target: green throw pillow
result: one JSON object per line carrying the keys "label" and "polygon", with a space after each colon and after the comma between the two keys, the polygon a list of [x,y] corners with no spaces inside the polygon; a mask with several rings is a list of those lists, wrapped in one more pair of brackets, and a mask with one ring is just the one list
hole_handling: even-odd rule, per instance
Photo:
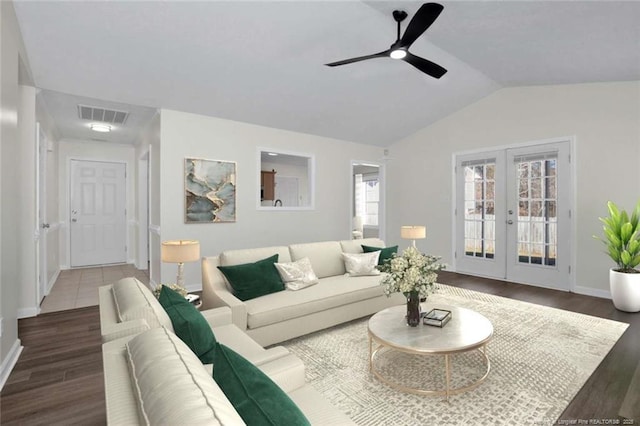
{"label": "green throw pillow", "polygon": [[284,290],[285,286],[274,264],[278,261],[278,253],[268,258],[252,263],[229,266],[218,266],[218,268],[225,276],[233,289],[234,296],[243,301]]}
{"label": "green throw pillow", "polygon": [[199,311],[181,295],[165,286],[162,286],[158,300],[165,310],[171,320],[175,333],[198,357],[205,364],[209,364],[213,363],[216,340],[209,324]]}
{"label": "green throw pillow", "polygon": [[308,420],[296,405],[283,390],[259,369],[244,358],[229,348],[216,342],[214,360],[213,377],[235,409],[246,424],[251,426],[272,425],[285,425],[289,426],[304,425],[310,425]]}
{"label": "green throw pillow", "polygon": [[378,262],[378,265],[383,265],[384,261],[393,257],[393,254],[396,254],[398,250],[398,245],[385,248],[362,245],[363,252],[366,253],[378,251],[381,251]]}

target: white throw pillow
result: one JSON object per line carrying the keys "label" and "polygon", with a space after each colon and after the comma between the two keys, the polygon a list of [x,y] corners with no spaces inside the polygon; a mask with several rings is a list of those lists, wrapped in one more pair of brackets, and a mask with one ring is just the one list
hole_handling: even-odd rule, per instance
{"label": "white throw pillow", "polygon": [[294,262],[280,263],[274,263],[287,289],[292,290],[299,290],[319,282],[318,278],[314,272],[309,257],[305,257]]}
{"label": "white throw pillow", "polygon": [[376,250],[375,252],[365,253],[343,253],[343,257],[345,261],[345,267],[349,276],[380,275],[380,271],[376,268],[378,264],[379,256],[381,252]]}

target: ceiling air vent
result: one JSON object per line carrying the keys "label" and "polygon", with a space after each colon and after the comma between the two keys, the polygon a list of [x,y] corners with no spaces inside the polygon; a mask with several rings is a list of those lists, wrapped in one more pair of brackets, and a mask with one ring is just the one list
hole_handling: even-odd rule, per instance
{"label": "ceiling air vent", "polygon": [[78,110],[79,118],[86,120],[103,122],[111,124],[124,124],[127,118],[129,113],[125,111],[120,111],[78,104]]}

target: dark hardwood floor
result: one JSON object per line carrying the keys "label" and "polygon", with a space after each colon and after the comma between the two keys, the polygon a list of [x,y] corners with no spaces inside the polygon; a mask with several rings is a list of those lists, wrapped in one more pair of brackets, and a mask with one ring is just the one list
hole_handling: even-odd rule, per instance
{"label": "dark hardwood floor", "polygon": [[[19,321],[19,333],[24,349],[17,364],[0,394],[0,425],[51,425],[55,424],[100,425],[105,423],[105,415],[99,315],[97,306],[47,314]],[[640,358],[640,314],[629,314],[617,311],[608,300],[441,271],[439,282],[506,297],[628,323],[630,326],[605,359],[562,414],[560,419],[576,422],[567,424],[580,424],[577,420],[592,421],[584,424],[606,424],[597,422],[609,419],[616,420],[621,424],[638,424],[640,418],[634,419],[635,423],[625,422],[618,414],[625,397],[638,400],[635,406],[640,406],[639,386],[632,386],[632,380]]]}
{"label": "dark hardwood floor", "polygon": [[89,307],[44,314],[37,317],[18,320],[18,334],[24,348],[17,363],[4,386],[0,395],[0,425],[47,425],[60,424],[95,425],[106,424],[99,313],[98,306]]}

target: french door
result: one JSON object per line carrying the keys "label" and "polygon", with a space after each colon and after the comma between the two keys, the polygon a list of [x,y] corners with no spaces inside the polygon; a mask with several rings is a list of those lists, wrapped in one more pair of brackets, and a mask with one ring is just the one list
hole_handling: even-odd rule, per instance
{"label": "french door", "polygon": [[455,248],[456,270],[460,272],[492,277],[557,289],[570,290],[571,205],[572,193],[570,146],[568,141],[558,142],[461,155],[456,156],[456,229]]}

